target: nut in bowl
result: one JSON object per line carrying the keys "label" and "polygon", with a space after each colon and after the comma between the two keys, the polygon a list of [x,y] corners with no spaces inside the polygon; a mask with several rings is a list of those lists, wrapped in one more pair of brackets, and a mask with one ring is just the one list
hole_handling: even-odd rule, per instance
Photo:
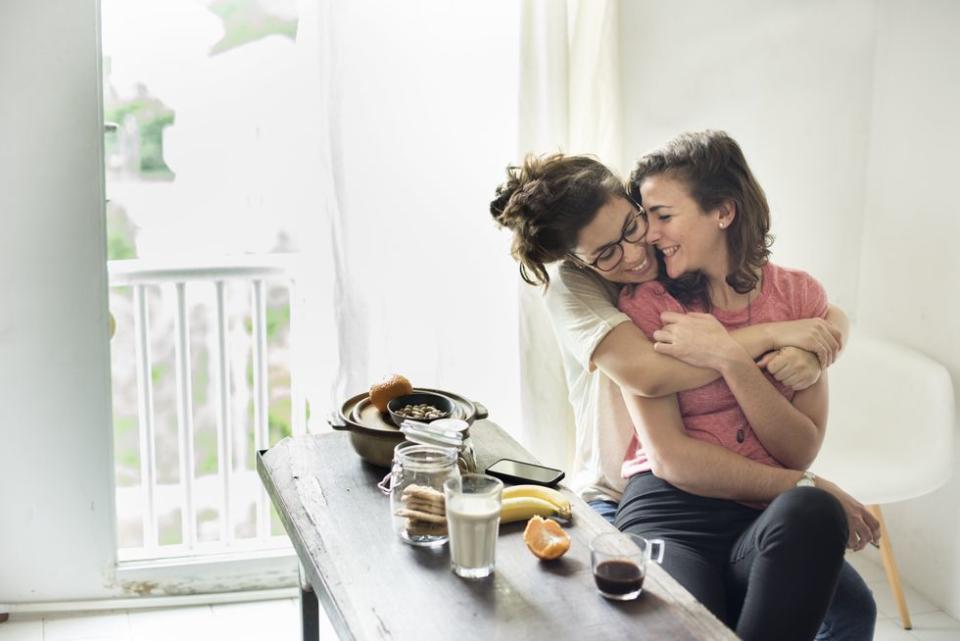
{"label": "nut in bowl", "polygon": [[390,401],[387,406],[387,410],[393,423],[399,427],[406,420],[410,420],[427,423],[434,420],[452,417],[456,406],[452,400],[442,395],[426,392],[416,392],[416,393],[400,396]]}

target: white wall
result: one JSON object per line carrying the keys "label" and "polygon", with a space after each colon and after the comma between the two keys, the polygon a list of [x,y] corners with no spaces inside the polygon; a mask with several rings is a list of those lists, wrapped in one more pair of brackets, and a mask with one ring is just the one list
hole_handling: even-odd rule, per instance
{"label": "white wall", "polygon": [[624,134],[624,166],[630,169],[638,156],[686,129],[724,129],[739,141],[772,206],[775,260],[781,264],[806,269],[823,282],[833,301],[851,311],[855,306],[863,205],[863,194],[874,43],[875,8],[873,2],[771,2],[763,0],[662,2],[648,0],[621,3],[621,62]]}
{"label": "white wall", "polygon": [[[958,338],[960,254],[954,247],[960,231],[955,194],[960,144],[960,47],[954,37],[960,27],[960,6],[951,0],[834,2],[694,1],[664,3],[652,1],[622,3],[622,62],[626,167],[640,154],[686,129],[724,128],[740,142],[772,205],[775,233],[774,260],[809,270],[823,282],[832,298],[866,329],[916,347],[950,368],[960,399],[960,342]],[[945,489],[927,497],[889,506],[885,512],[905,580],[956,617],[960,611],[960,456],[955,478]]]}
{"label": "white wall", "polygon": [[114,541],[113,471],[103,212],[102,120],[99,109],[100,75],[97,0],[52,1],[4,0],[0,12],[0,207],[4,233],[0,234],[0,289],[4,301],[0,315],[0,565],[0,613],[3,603],[88,597],[102,591],[113,565]]}
{"label": "white wall", "polygon": [[[960,254],[955,247],[960,236],[960,215],[957,194],[960,141],[960,46],[956,37],[960,24],[960,5],[950,0],[912,2],[884,0],[878,3],[878,34],[866,190],[866,205],[857,315],[865,328],[918,349],[944,364],[952,374],[956,398],[960,400],[960,284]],[[884,510],[904,578],[957,618],[960,613],[960,456],[953,480],[942,490],[922,498],[890,506]],[[903,425],[904,438],[910,438],[910,425]]]}

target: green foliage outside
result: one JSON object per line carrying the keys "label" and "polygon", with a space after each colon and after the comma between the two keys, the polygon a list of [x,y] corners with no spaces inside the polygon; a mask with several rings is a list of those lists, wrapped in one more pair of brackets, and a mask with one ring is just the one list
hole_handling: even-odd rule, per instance
{"label": "green foliage outside", "polygon": [[151,380],[153,385],[156,386],[159,382],[167,373],[169,369],[169,364],[162,362],[156,362],[151,365]]}
{"label": "green foliage outside", "polygon": [[122,260],[133,259],[137,257],[135,248],[131,240],[126,234],[112,226],[108,223],[107,228],[108,236],[107,240],[108,260]]}
{"label": "green foliage outside", "polygon": [[[104,120],[117,124],[121,130],[104,134],[108,168],[143,181],[172,181],[176,176],[164,160],[163,129],[175,123],[175,109],[153,95],[145,84],[138,86],[135,97],[120,99],[109,80],[110,59],[104,59]],[[207,3],[208,10],[222,19],[225,34],[210,50],[211,57],[273,35],[296,39],[298,19],[273,14],[257,0],[213,0]],[[268,388],[272,391],[268,411],[268,429],[270,444],[292,433],[290,383],[288,363],[268,363]],[[136,227],[120,203],[111,203],[107,210],[107,248],[109,260],[137,259]],[[139,472],[139,449],[137,445],[137,416],[120,416],[115,421],[116,462],[118,470],[126,468],[127,475]],[[195,426],[196,474],[201,475],[216,474],[220,466],[216,430]],[[284,345],[289,332],[290,308],[288,303],[271,306],[268,302],[266,313],[267,346]],[[201,407],[208,402],[210,383],[208,372],[209,354],[200,349],[192,366],[194,377],[194,408]],[[166,545],[181,543],[181,512],[160,515],[159,544]],[[155,390],[168,383],[173,374],[171,363],[153,361],[150,374]],[[253,430],[247,429],[247,468],[254,468]],[[199,510],[197,520],[202,523],[217,520],[217,510]],[[284,529],[273,509],[270,530],[280,535]],[[240,536],[253,536],[242,523],[235,532]],[[248,364],[244,378],[252,387],[252,365]],[[252,334],[250,317],[244,319],[248,334]],[[245,522],[254,523],[253,505]],[[126,136],[124,126],[136,136]],[[133,294],[125,290],[124,295],[128,299]],[[247,413],[252,417],[252,401]]]}
{"label": "green foliage outside", "polygon": [[296,38],[298,20],[271,15],[260,6],[257,0],[214,0],[207,9],[222,19],[224,27],[224,36],[211,48],[210,55],[215,55],[274,34],[288,37],[292,40]]}
{"label": "green foliage outside", "polygon": [[218,473],[219,467],[218,458],[219,460],[217,432],[210,430],[198,431],[195,434],[195,451],[201,454],[196,473],[199,476]]}
{"label": "green foliage outside", "polygon": [[[138,416],[115,416],[113,420],[115,451],[115,459],[118,469],[124,473],[117,473],[116,481],[119,486],[131,486],[139,484],[139,475],[140,463],[137,432],[138,426]],[[122,448],[120,444],[131,444]]]}
{"label": "green foliage outside", "polygon": [[[143,94],[133,99],[112,103],[106,102],[104,117],[106,121],[116,123],[122,128],[128,116],[134,117],[140,132],[139,169],[141,177],[164,180],[172,180],[174,175],[163,158],[163,141],[162,132],[164,128],[174,123],[175,117],[174,111],[155,98],[147,94],[144,86]],[[114,133],[106,136],[106,150],[108,157],[117,143],[118,136]]]}

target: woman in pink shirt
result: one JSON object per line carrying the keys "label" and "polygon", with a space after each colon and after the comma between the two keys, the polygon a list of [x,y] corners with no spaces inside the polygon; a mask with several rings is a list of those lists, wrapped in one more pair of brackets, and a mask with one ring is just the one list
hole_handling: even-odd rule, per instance
{"label": "woman in pink shirt", "polygon": [[[547,283],[546,263],[561,263],[560,277],[581,272],[611,283],[645,283],[658,275],[654,254],[643,241],[647,232],[647,214],[635,206],[610,171],[591,158],[554,156],[527,160],[523,167],[511,168],[509,181],[499,188],[490,210],[498,222],[514,231],[513,253],[529,283]],[[736,517],[723,533],[695,527],[689,533],[706,551],[733,551],[733,540],[766,513],[757,508],[805,480],[803,458],[812,458],[820,441],[803,441],[787,468],[780,467],[764,446],[768,434],[747,428],[719,429],[719,433],[732,435],[732,440],[710,440],[687,435],[678,413],[669,424],[680,428],[667,449],[642,449],[642,456],[656,454],[649,467],[671,478],[664,483],[685,498],[716,499]],[[639,412],[633,393],[660,394],[714,385],[721,373],[703,368],[687,367],[663,354],[669,353],[703,367],[729,348],[727,330],[706,316],[672,316],[659,339],[657,354],[633,323],[615,324],[608,312],[598,310],[604,303],[600,295],[578,300],[565,294],[556,307],[570,310],[567,329],[592,341],[590,362],[621,386],[634,416]],[[818,597],[793,635],[781,636],[770,617],[755,617],[756,610],[776,611],[779,601],[765,599],[766,589],[753,589],[753,602],[737,597],[745,583],[734,579],[726,586],[726,568],[721,564],[686,572],[685,539],[669,537],[665,567],[721,618],[747,638],[813,638],[806,633],[823,618],[823,598]],[[842,584],[818,639],[859,639],[872,637],[872,598],[855,572],[845,565],[847,580]],[[708,509],[701,513],[697,505],[673,504],[665,500],[650,504],[661,511],[647,512],[627,526],[651,534],[650,524],[671,525],[676,518],[693,523],[716,515]],[[864,508],[827,481],[818,478],[816,483],[840,500],[852,532],[864,531],[864,538],[852,538],[852,547],[859,547],[875,536]],[[806,388],[813,379],[801,374],[790,349],[770,353],[761,363],[776,379],[795,389]],[[757,298],[748,305],[747,324],[732,333],[754,357],[784,344],[771,344],[771,334],[752,313]],[[832,360],[831,336],[818,332],[824,325],[801,326],[794,320],[777,326],[796,340],[801,334],[813,340],[794,343],[819,353],[824,366]],[[782,318],[822,316],[822,289],[820,294]],[[638,471],[626,489],[630,490],[636,478],[656,476],[644,470],[635,446],[629,451],[626,471]],[[816,491],[822,512],[841,529],[845,524],[837,518],[836,502]],[[738,567],[754,567],[754,557],[746,555]],[[679,246],[663,246],[682,259]],[[640,496],[629,504],[635,509],[644,502]],[[743,374],[748,386],[758,382]],[[630,515],[621,508],[624,524]],[[721,577],[718,591],[712,578]],[[751,360],[753,374],[760,371]],[[683,458],[686,450],[697,455]],[[741,431],[744,444],[736,442]],[[782,617],[780,623],[796,620]]]}
{"label": "woman in pink shirt", "polygon": [[761,369],[728,332],[752,324],[825,315],[828,301],[822,288],[810,275],[769,263],[769,207],[737,143],[721,131],[684,134],[641,159],[631,177],[630,193],[648,214],[647,242],[656,247],[660,279],[621,290],[619,305],[653,342],[656,351],[720,373],[720,379],[697,389],[658,398],[625,397],[637,434],[624,459],[623,472],[629,479],[615,520],[620,529],[667,540],[666,569],[746,639],[813,639],[837,585],[846,545],[857,549],[878,538],[878,524],[864,507],[830,482],[804,471],[818,453],[826,426],[828,393],[826,372],[809,388],[795,392]]}

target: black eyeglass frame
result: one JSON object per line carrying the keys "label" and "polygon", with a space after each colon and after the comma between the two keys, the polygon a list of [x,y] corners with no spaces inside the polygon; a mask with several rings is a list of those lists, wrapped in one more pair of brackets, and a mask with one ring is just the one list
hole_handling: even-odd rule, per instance
{"label": "black eyeglass frame", "polygon": [[607,247],[617,249],[619,254],[615,263],[606,268],[600,267],[599,262],[602,258],[599,256],[593,261],[589,263],[573,252],[569,252],[569,256],[584,266],[591,267],[603,272],[609,272],[614,270],[623,262],[624,250],[623,243],[638,244],[644,241],[649,230],[649,224],[646,210],[635,203],[631,203],[635,206],[634,216],[634,220],[641,219],[644,224],[644,229],[640,237],[635,240],[628,240],[626,230],[630,223],[629,222],[624,226],[619,240]]}

